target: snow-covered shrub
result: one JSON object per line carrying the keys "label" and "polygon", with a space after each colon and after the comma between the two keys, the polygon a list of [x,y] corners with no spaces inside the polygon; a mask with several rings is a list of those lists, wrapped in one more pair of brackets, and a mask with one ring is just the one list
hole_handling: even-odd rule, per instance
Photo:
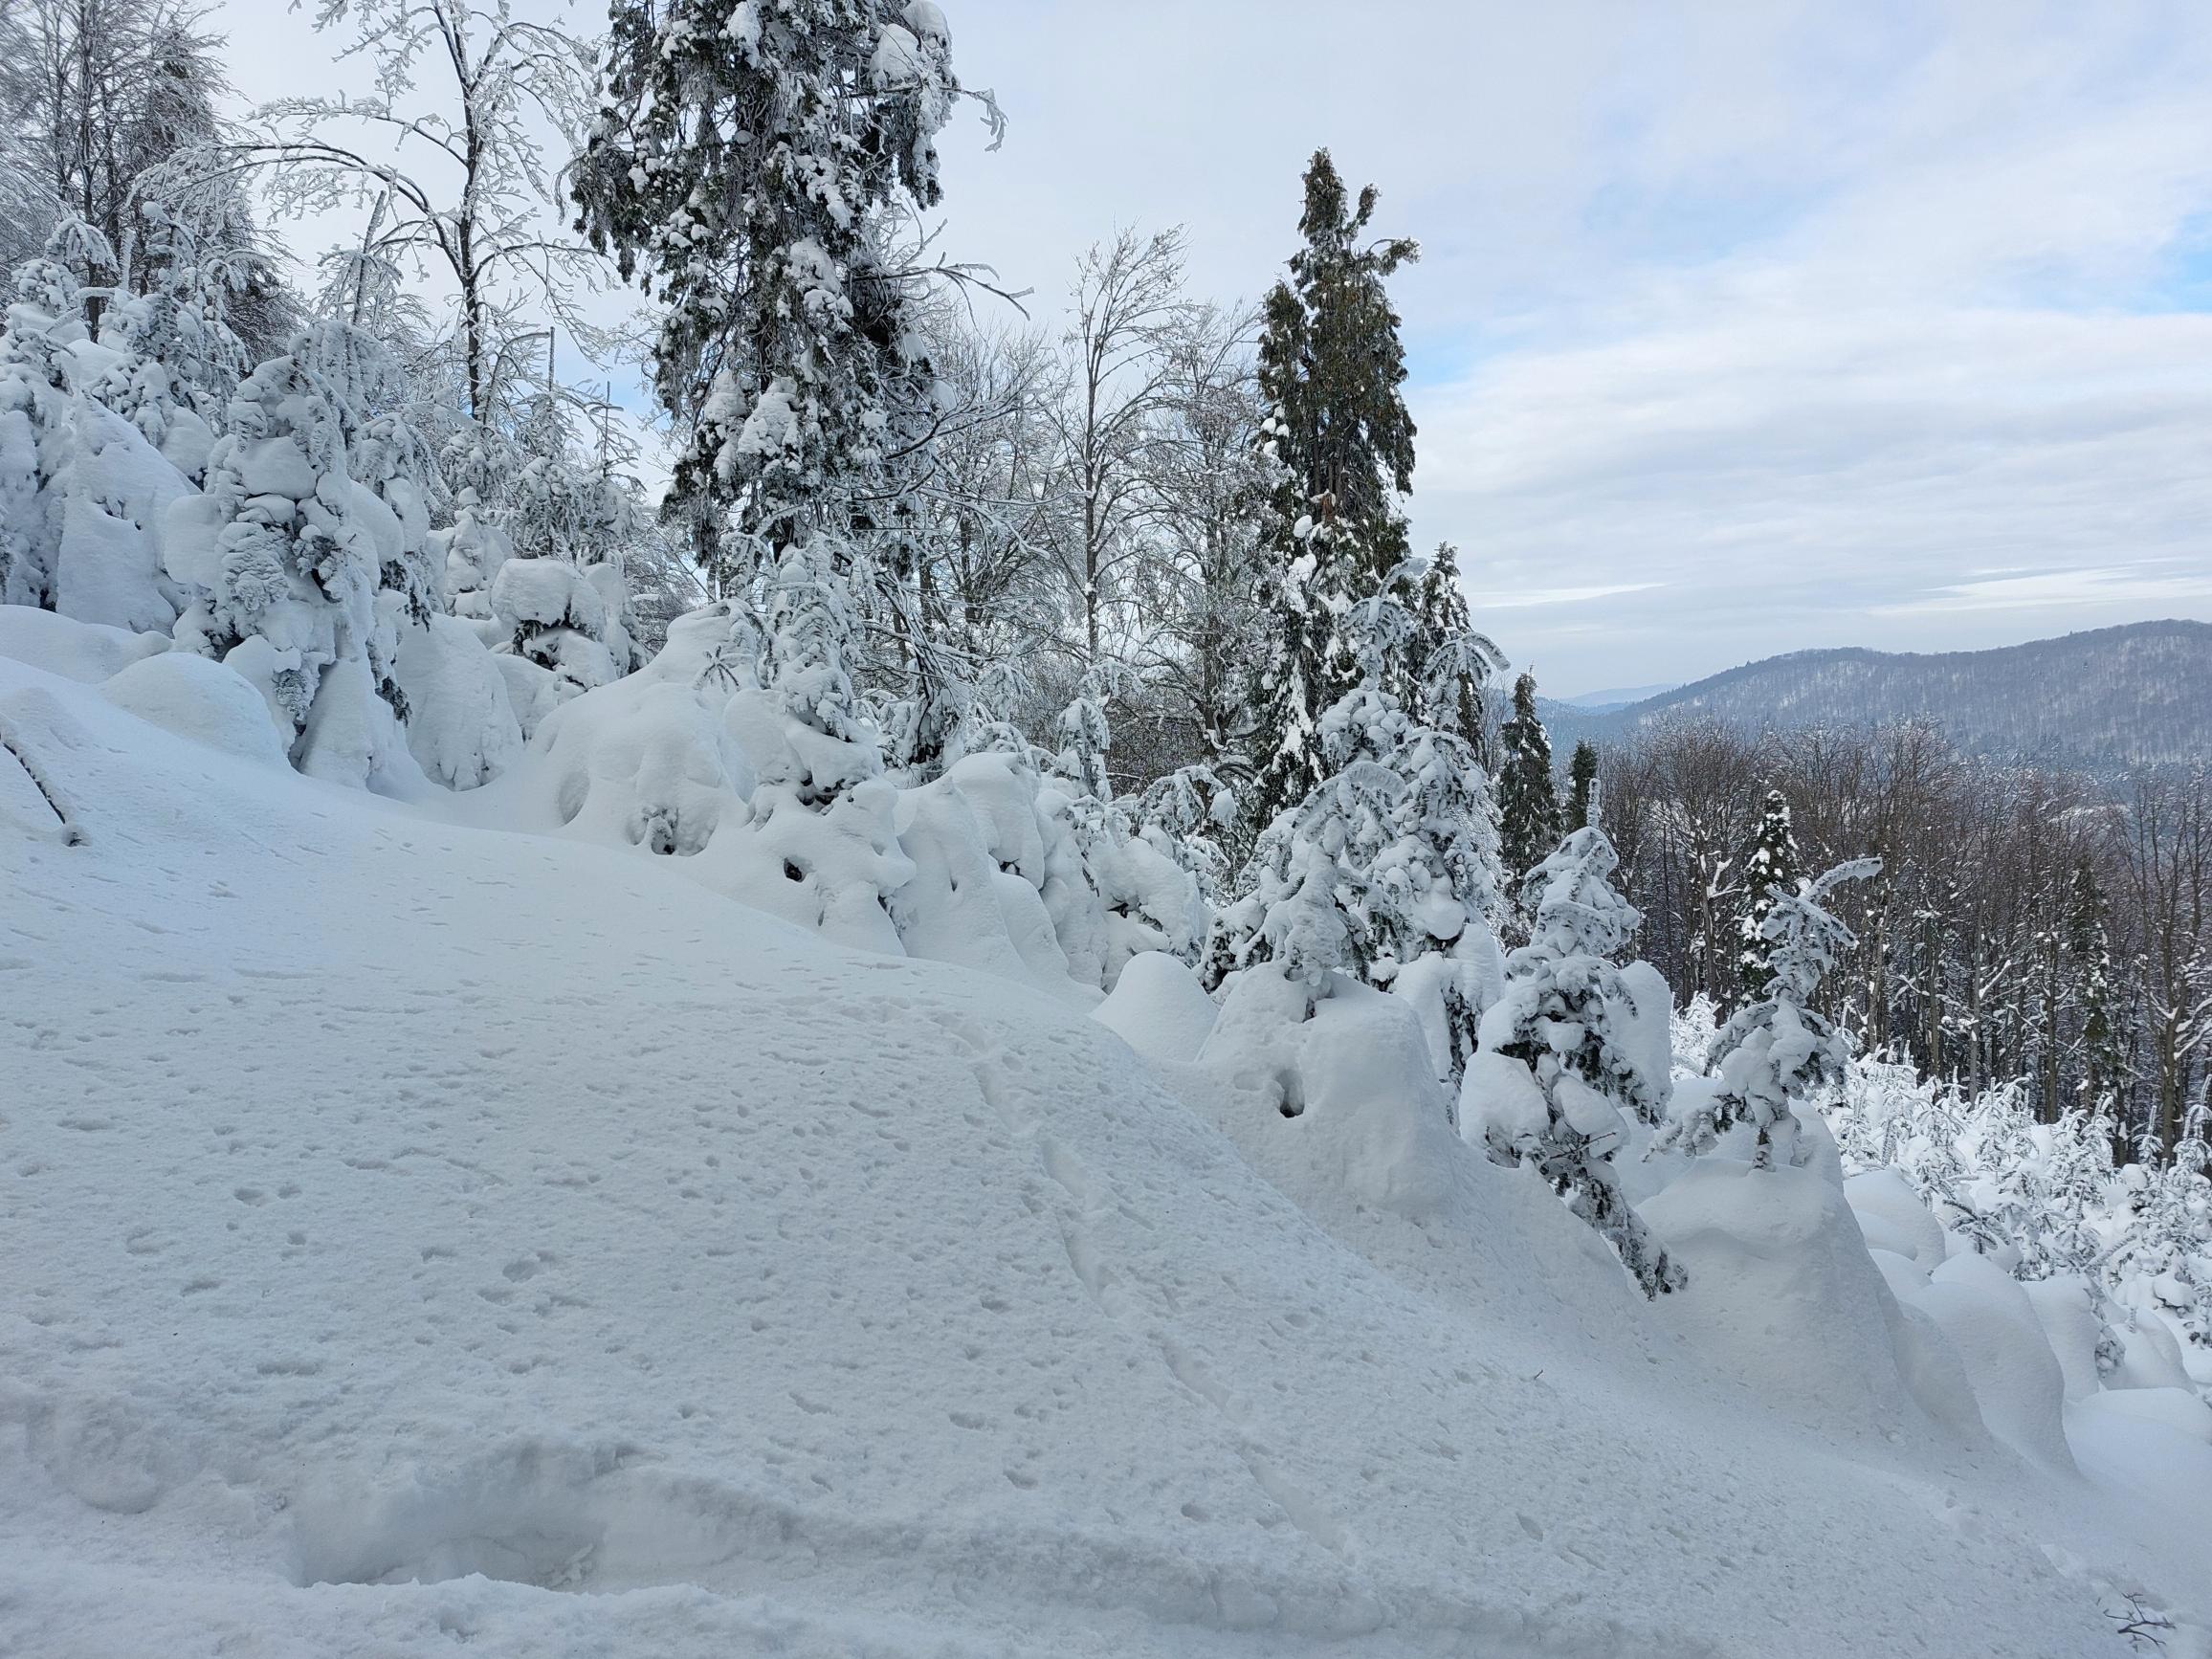
{"label": "snow-covered shrub", "polygon": [[[733,608],[726,601],[697,610],[672,624],[667,644],[646,670],[563,702],[545,714],[530,741],[530,755],[517,770],[515,786],[532,803],[532,815],[579,836],[661,854],[697,854],[726,826],[743,824],[756,778],[724,717],[731,687],[717,672],[718,653],[732,629]],[[493,656],[493,664],[542,669],[512,656]]]}
{"label": "snow-covered shrub", "polygon": [[493,611],[492,592],[499,569],[515,551],[507,533],[488,518],[474,488],[464,486],[455,494],[453,524],[431,534],[428,546],[434,565],[442,564],[442,582],[446,604],[453,614],[470,624],[487,646],[499,646],[513,639],[512,626],[502,624]]}
{"label": "snow-covered shrub", "polygon": [[[608,627],[607,603],[599,587],[581,569],[558,558],[517,558],[499,563],[490,594],[491,611],[506,635],[505,650],[552,673],[563,699],[613,682],[622,673],[604,640]],[[627,638],[623,640],[625,657],[630,654]]]}
{"label": "snow-covered shrub", "polygon": [[[1609,883],[1619,858],[1602,830],[1578,830],[1529,874],[1531,940],[1507,958],[1503,992],[1481,1019],[1479,1062],[1466,1069],[1459,1115],[1462,1134],[1484,1144],[1496,1161],[1532,1165],[1577,1214],[1605,1236],[1648,1295],[1678,1289],[1682,1272],[1649,1235],[1623,1192],[1612,1160],[1626,1139],[1623,1109],[1650,1123],[1662,1117],[1670,1085],[1665,1069],[1655,1069],[1645,1020],[1612,959],[1628,946],[1642,918]],[[1517,1067],[1535,1088],[1511,1075]]]}
{"label": "snow-covered shrub", "polygon": [[475,788],[507,771],[520,755],[525,739],[498,662],[468,625],[456,617],[436,614],[399,627],[393,675],[407,705],[406,734],[409,749],[430,779],[454,789]]}

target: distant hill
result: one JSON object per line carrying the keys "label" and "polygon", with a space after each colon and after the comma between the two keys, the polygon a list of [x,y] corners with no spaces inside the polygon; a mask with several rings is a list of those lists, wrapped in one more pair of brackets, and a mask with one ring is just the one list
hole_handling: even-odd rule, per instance
{"label": "distant hill", "polygon": [[1677,688],[1674,682],[1635,687],[1612,688],[1589,692],[1559,699],[1583,711],[1594,713],[1609,712],[1661,696]]}
{"label": "distant hill", "polygon": [[1891,653],[1857,648],[1802,652],[1761,660],[1614,709],[1598,709],[1557,701],[1540,703],[1556,752],[1563,755],[1581,738],[1614,743],[1655,724],[1710,718],[1749,729],[1870,725],[1918,718],[1937,723],[1960,749],[1988,757],[2097,767],[2212,760],[2212,624],[2167,619],[2092,630],[2001,649],[1935,654]]}

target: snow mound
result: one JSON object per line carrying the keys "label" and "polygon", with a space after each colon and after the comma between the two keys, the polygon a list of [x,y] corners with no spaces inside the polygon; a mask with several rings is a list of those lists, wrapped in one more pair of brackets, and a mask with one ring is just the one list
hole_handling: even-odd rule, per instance
{"label": "snow mound", "polygon": [[1177,1062],[1194,1061],[1213,1029],[1220,1012],[1186,963],[1161,952],[1146,952],[1128,960],[1107,999],[1093,1011],[1093,1016],[1147,1057]]}
{"label": "snow mound", "polygon": [[1708,1156],[1640,1207],[1638,1212],[1689,1275],[1688,1288],[1664,1299],[1659,1308],[1714,1362],[1746,1380],[1778,1410],[1834,1430],[1880,1436],[1919,1409],[1899,1371],[1893,1301],[1868,1251],[1841,1190],[1813,1170],[1784,1167],[1761,1170],[1743,1161]]}
{"label": "snow mound", "polygon": [[1936,1319],[1963,1361],[1985,1424],[2004,1444],[2046,1468],[2072,1472],[2074,1466],[2063,1425],[2067,1379],[2027,1294],[2018,1282],[1989,1259],[1968,1250],[1934,1269],[1930,1287],[1913,1297],[1913,1305]]}
{"label": "snow mound", "polygon": [[259,692],[230,667],[191,653],[171,652],[146,657],[127,667],[104,684],[102,694],[117,706],[170,732],[244,759],[279,765],[287,764],[285,744]]}
{"label": "snow mound", "polygon": [[434,614],[424,624],[401,628],[393,675],[408,702],[407,738],[410,753],[431,780],[453,789],[476,788],[510,769],[522,751],[524,737],[498,662],[466,621]]}
{"label": "snow mound", "polygon": [[122,628],[79,621],[65,615],[26,606],[0,605],[0,655],[81,683],[96,684],[109,679],[133,663],[171,649],[166,634],[134,632]]}

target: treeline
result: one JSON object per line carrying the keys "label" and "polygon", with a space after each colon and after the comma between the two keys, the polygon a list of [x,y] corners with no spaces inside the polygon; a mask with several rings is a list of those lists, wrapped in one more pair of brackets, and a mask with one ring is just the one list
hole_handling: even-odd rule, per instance
{"label": "treeline", "polygon": [[[1866,854],[1883,859],[1881,876],[1838,894],[1834,904],[1858,938],[1823,995],[1867,1047],[1975,1095],[2013,1084],[2042,1121],[2104,1115],[2124,1155],[2155,1162],[2201,1135],[2212,1103],[2212,786],[2203,771],[2145,771],[2117,785],[2081,774],[1998,764],[1962,756],[1927,724],[1752,735],[1713,721],[1669,725],[1601,754],[1602,813],[1631,897],[1645,915],[1640,946],[1684,999],[1702,994],[1725,1010],[1745,996],[1744,920],[1756,896],[1755,857],[1779,862],[1781,879]],[[1770,799],[1785,808],[1779,845]]]}

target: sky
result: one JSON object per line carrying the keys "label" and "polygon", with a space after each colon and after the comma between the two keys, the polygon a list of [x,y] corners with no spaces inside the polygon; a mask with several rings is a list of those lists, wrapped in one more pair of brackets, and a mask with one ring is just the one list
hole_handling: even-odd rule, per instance
{"label": "sky", "polygon": [[[2212,617],[2212,6],[2135,0],[1546,1],[943,0],[962,80],[996,92],[1009,123],[997,151],[969,107],[945,137],[944,250],[991,263],[1049,323],[1084,247],[1124,226],[1186,228],[1193,288],[1217,299],[1258,296],[1294,247],[1301,168],[1325,144],[1348,179],[1381,188],[1377,232],[1418,237],[1424,257],[1395,279],[1420,444],[1410,512],[1418,546],[1456,546],[1476,620],[1551,693],[1686,680],[1784,650],[1852,644],[1893,650],[1974,649],[2154,616]],[[246,96],[365,85],[297,13],[258,0],[220,8]],[[565,15],[587,33],[602,13],[581,0]]]}

